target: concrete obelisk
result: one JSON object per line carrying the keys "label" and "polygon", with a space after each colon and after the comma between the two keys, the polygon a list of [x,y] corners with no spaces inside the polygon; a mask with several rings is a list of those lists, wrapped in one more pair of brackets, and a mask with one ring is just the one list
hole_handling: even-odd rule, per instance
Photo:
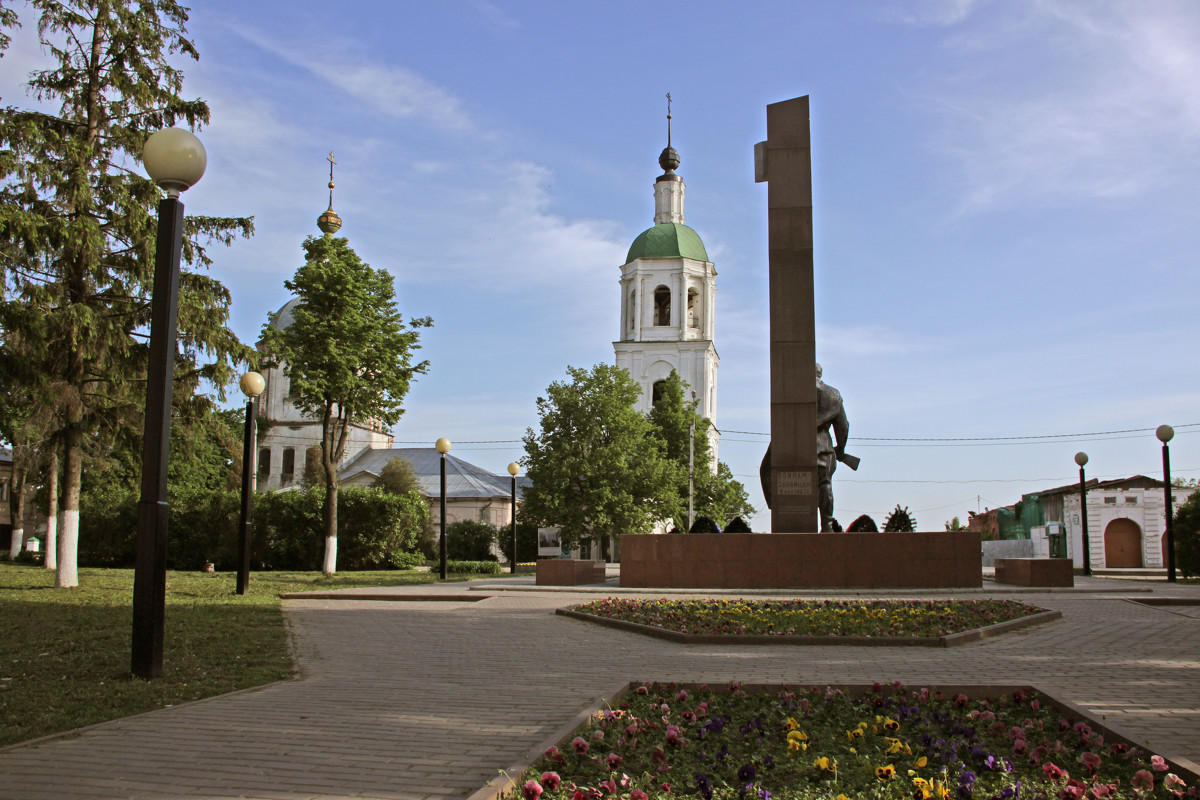
{"label": "concrete obelisk", "polygon": [[771,519],[773,532],[807,533],[820,531],[818,498],[817,413],[811,151],[808,96],[767,105],[767,141],[755,146],[756,182],[768,182],[769,282],[771,432]]}

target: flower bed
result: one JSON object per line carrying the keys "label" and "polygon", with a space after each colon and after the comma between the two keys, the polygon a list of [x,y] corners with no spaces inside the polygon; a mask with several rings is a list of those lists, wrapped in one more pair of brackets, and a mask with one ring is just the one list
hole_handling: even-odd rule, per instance
{"label": "flower bed", "polygon": [[691,635],[934,638],[948,636],[1045,613],[1044,609],[1009,600],[784,600],[652,600],[610,597],[571,607],[570,612]]}
{"label": "flower bed", "polygon": [[916,800],[1102,800],[1109,798],[1172,800],[1199,797],[1195,775],[1110,734],[1059,709],[1054,701],[1030,688],[987,699],[971,699],[966,694],[906,688],[899,684],[874,686],[857,696],[844,690],[814,687],[802,690],[747,691],[736,683],[723,692],[669,685],[641,685],[546,752],[518,778],[509,793],[527,800],[639,800],[694,797],[704,800],[858,800],[862,798],[902,798]]}

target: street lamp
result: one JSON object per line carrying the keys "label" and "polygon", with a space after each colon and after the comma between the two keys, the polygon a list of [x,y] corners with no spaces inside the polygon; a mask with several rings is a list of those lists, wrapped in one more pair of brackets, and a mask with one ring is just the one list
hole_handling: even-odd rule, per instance
{"label": "street lamp", "polygon": [[512,462],[508,465],[507,469],[511,477],[511,501],[510,505],[513,548],[513,553],[510,572],[514,575],[517,571],[517,542],[516,519],[516,500],[517,476],[520,470],[519,463]]}
{"label": "street lamp", "polygon": [[144,145],[142,159],[150,178],[168,194],[159,202],[156,252],[151,302],[151,316],[143,454],[141,495],[138,512],[133,609],[131,670],[135,676],[151,679],[161,676],[162,668],[168,511],[167,496],[167,471],[173,372],[176,349],[176,332],[184,207],[178,196],[200,180],[206,166],[206,153],[200,141],[187,130],[172,128],[153,133]]}
{"label": "street lamp", "polygon": [[1156,436],[1162,443],[1162,449],[1164,480],[1164,492],[1166,523],[1168,581],[1172,582],[1176,581],[1175,544],[1174,540],[1172,498],[1168,442],[1173,438],[1174,432],[1173,427],[1163,424],[1156,429]]}
{"label": "street lamp", "polygon": [[250,563],[250,548],[252,528],[251,515],[251,499],[254,491],[255,469],[255,457],[256,400],[265,389],[265,380],[258,372],[250,371],[243,375],[240,382],[240,388],[248,398],[246,409],[242,471],[240,532],[238,558],[238,567],[236,591],[237,595],[244,595],[248,587]]}
{"label": "street lamp", "polygon": [[446,454],[451,450],[451,441],[443,437],[436,440],[435,447],[440,456],[440,578],[445,581],[447,577],[447,551],[446,528]]}
{"label": "street lamp", "polygon": [[1088,534],[1088,527],[1086,501],[1085,474],[1084,468],[1088,460],[1087,453],[1080,451],[1073,457],[1079,468],[1079,486],[1081,510],[1081,516],[1083,551],[1083,568],[1085,576],[1091,576],[1090,555],[1090,546]]}

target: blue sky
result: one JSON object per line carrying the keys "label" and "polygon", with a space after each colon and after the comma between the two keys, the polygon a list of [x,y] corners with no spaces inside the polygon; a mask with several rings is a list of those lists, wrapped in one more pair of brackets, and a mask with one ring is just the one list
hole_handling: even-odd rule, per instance
{"label": "blue sky", "polygon": [[[436,321],[421,337],[432,368],[412,388],[396,441],[426,443],[447,435],[459,456],[502,474],[521,446],[467,442],[517,439],[536,422],[535,398],[568,367],[612,362],[619,321],[618,271],[631,240],[652,222],[656,158],[665,143],[665,93],[671,93],[688,223],[700,233],[717,268],[718,426],[726,432],[720,452],[762,508],[756,470],[769,424],[767,357],[766,188],[753,182],[752,145],[765,138],[765,104],[801,95],[812,96],[818,353],[827,381],[844,395],[861,471],[835,476],[836,514],[845,524],[864,511],[879,520],[898,503],[914,511],[921,529],[1075,479],[1074,452],[1090,453],[1089,477],[1161,474],[1160,448],[1152,432],[1019,442],[882,442],[869,439],[990,438],[1094,433],[1175,425],[1173,472],[1200,478],[1199,300],[1194,285],[1200,238],[1200,6],[1190,0],[862,0],[858,2],[346,2],[197,0],[188,26],[202,59],[187,66],[186,93],[209,101],[213,123],[200,133],[211,159],[206,177],[183,197],[190,213],[255,215],[257,235],[216,255],[213,273],[233,291],[233,328],[252,342],[268,315],[289,299],[283,283],[301,263],[300,244],[326,206],[327,152],[337,156],[335,205],[350,241],[365,260],[394,274],[401,311]],[[24,103],[13,84],[39,57],[28,24],[4,60],[3,101]]]}

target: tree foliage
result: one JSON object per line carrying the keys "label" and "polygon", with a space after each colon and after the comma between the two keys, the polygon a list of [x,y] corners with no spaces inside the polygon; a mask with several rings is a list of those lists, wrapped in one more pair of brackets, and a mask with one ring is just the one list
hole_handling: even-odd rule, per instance
{"label": "tree foliage", "polygon": [[[59,586],[76,586],[75,550],[85,437],[124,427],[136,431],[141,421],[156,228],[155,210],[161,191],[135,168],[148,135],[155,130],[179,124],[193,129],[209,121],[207,104],[180,96],[184,74],[174,63],[177,57],[199,58],[186,34],[187,9],[172,0],[132,3],[115,0],[30,0],[38,18],[36,33],[52,67],[32,73],[26,86],[37,101],[58,103],[57,113],[7,107],[0,110],[0,267],[4,286],[0,330],[19,331],[38,344],[37,360],[56,381],[63,449],[63,551],[59,560]],[[229,293],[218,281],[194,270],[211,262],[204,246],[252,233],[252,219],[190,216],[186,218],[178,314],[177,394],[188,395],[206,378],[221,392],[237,362],[253,356],[227,327]],[[0,14],[0,24],[13,24],[10,14]]]}
{"label": "tree foliage", "polygon": [[[662,383],[660,394],[649,415],[654,433],[662,442],[665,457],[678,465],[681,475],[676,487],[675,506],[671,514],[676,528],[688,531],[687,521],[689,452],[693,471],[693,502],[694,518],[709,517],[722,527],[735,517],[752,514],[754,510],[744,486],[734,478],[727,464],[720,462],[715,465],[708,432],[712,422],[696,413],[696,401],[686,399],[687,383],[673,370]],[[692,435],[693,422],[695,426],[694,439]]]}
{"label": "tree foliage", "polygon": [[422,488],[413,473],[411,466],[407,460],[399,457],[395,457],[388,461],[382,469],[373,486],[395,494],[405,494],[411,491],[420,492]]}
{"label": "tree foliage", "polygon": [[523,520],[533,525],[558,527],[564,545],[604,536],[648,532],[656,521],[670,517],[678,501],[679,467],[663,455],[664,443],[654,434],[651,422],[633,407],[640,389],[623,369],[601,363],[589,369],[568,367],[569,381],[550,383],[545,396],[537,398],[540,432],[528,429],[524,438],[525,456],[521,461],[532,484],[524,493]]}
{"label": "tree foliage", "polygon": [[1175,542],[1176,564],[1185,577],[1200,577],[1200,490],[1192,493],[1188,500],[1176,509],[1172,523]]}
{"label": "tree foliage", "polygon": [[278,327],[274,314],[264,327],[261,345],[270,358],[282,363],[297,409],[322,422],[321,463],[325,484],[326,555],[322,570],[329,575],[336,571],[338,469],[345,452],[351,426],[371,422],[387,427],[394,425],[403,414],[403,400],[415,375],[426,373],[428,361],[413,363],[413,352],[419,348],[419,328],[433,325],[429,318],[414,318],[406,325],[396,307],[392,277],[384,270],[372,268],[358,257],[345,238],[322,236],[304,240],[305,262],[285,285],[300,301],[292,307],[293,322],[285,328]]}

